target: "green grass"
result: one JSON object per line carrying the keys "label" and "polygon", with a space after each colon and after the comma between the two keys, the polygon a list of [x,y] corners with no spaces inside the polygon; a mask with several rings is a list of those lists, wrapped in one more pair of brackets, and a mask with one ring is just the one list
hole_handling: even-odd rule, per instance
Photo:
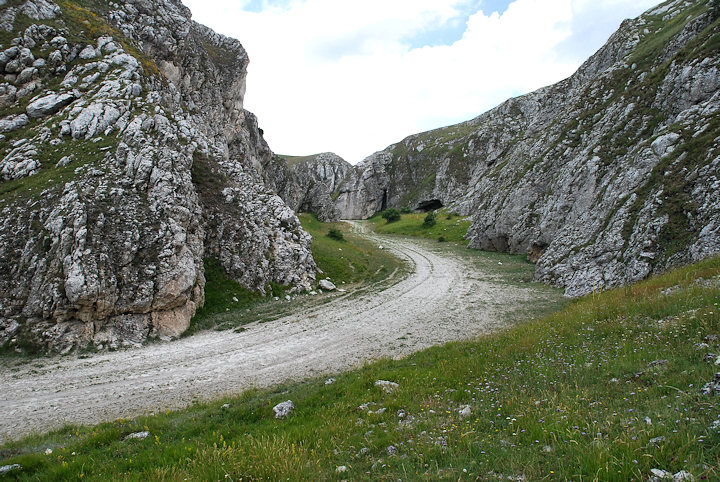
{"label": "green grass", "polygon": [[463,238],[471,225],[470,220],[444,211],[438,211],[436,219],[436,224],[431,227],[422,226],[427,215],[426,213],[418,213],[402,214],[400,220],[388,224],[382,217],[382,213],[377,213],[368,220],[373,223],[373,228],[377,233],[384,234],[392,234],[419,237],[438,240],[441,236],[446,241],[467,245],[469,241]]}
{"label": "green grass", "polygon": [[[233,328],[254,320],[254,317],[245,317],[239,314],[262,303],[266,303],[271,298],[285,295],[287,288],[276,283],[271,283],[265,296],[258,292],[252,291],[230,278],[218,260],[214,258],[209,258],[204,261],[205,276],[206,280],[205,289],[205,303],[196,313],[192,320],[189,329],[182,335],[189,336],[205,329],[222,329]],[[218,316],[232,314],[232,322],[228,324],[227,316]]]}
{"label": "green grass", "polygon": [[[303,228],[313,236],[312,254],[322,274],[318,275],[318,279],[328,277],[335,283],[356,284],[376,282],[386,278],[396,270],[403,269],[403,263],[390,253],[380,249],[371,242],[353,233],[350,225],[344,222],[334,223],[324,223],[318,220],[316,216],[311,214],[299,214],[299,218]],[[331,229],[336,229],[343,234],[344,240],[333,239],[327,236]]]}
{"label": "green grass", "polygon": [[[336,375],[337,382],[326,386],[321,378],[192,406],[184,410],[87,427],[73,427],[8,443],[0,448],[1,465],[19,463],[24,469],[14,475],[21,480],[259,480],[349,480],[487,479],[491,473],[537,480],[641,480],[650,475],[650,469],[686,470],[698,477],[716,481],[720,476],[720,434],[708,428],[720,413],[720,398],[700,394],[700,388],[714,376],[715,366],[702,360],[708,351],[718,352],[718,341],[707,336],[720,334],[720,259],[716,258],[642,283],[573,301],[564,311],[477,340],[436,347],[400,360],[380,360],[353,372]],[[286,420],[274,420],[271,406],[291,398],[298,409]],[[373,386],[380,379],[398,382],[399,388],[390,395]],[[143,430],[151,432],[146,440],[123,441],[126,434]],[[459,408],[468,405],[472,415],[462,419]],[[347,472],[336,473],[338,466],[347,466]]]}
{"label": "green grass", "polygon": [[[88,142],[84,140],[66,140],[58,146],[47,144],[41,145],[38,159],[43,166],[36,175],[0,183],[0,207],[17,202],[26,202],[30,199],[38,197],[44,190],[52,188],[61,188],[66,183],[76,178],[75,170],[83,166],[96,165],[105,157],[108,150],[114,149],[119,141],[116,136],[99,137],[99,142]],[[72,162],[65,167],[55,167],[56,163],[64,156],[72,156]]]}

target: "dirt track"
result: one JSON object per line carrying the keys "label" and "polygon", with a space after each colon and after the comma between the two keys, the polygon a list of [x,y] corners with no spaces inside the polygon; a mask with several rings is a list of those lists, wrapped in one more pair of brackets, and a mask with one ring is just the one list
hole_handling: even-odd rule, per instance
{"label": "dirt track", "polygon": [[335,293],[331,302],[311,307],[274,321],[247,325],[244,332],[206,332],[181,340],[122,351],[97,354],[85,359],[75,356],[43,359],[16,366],[0,366],[0,442],[21,436],[35,430],[43,432],[69,423],[92,424],[164,409],[182,407],[193,401],[238,392],[246,388],[270,386],[281,382],[344,370],[382,356],[399,357],[426,347],[495,330],[502,326],[503,315],[536,297],[536,287],[510,285],[487,273],[481,273],[458,257],[427,242],[393,238],[375,239],[408,261],[412,268],[410,276],[381,291],[371,289],[359,295]]}

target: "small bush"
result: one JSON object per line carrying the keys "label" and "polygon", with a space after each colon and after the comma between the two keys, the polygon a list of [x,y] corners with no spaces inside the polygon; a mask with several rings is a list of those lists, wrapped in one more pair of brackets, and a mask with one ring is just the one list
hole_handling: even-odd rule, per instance
{"label": "small bush", "polygon": [[332,228],[327,232],[327,237],[339,241],[344,241],[344,236],[342,232],[338,229]]}
{"label": "small bush", "polygon": [[423,225],[424,227],[429,228],[435,226],[437,221],[436,220],[436,215],[434,211],[430,211],[426,216],[424,220]]}
{"label": "small bush", "polygon": [[400,220],[401,219],[401,215],[400,211],[394,208],[389,208],[391,209],[388,209],[382,213],[382,218],[384,219],[389,223],[395,222]]}
{"label": "small bush", "polygon": [[406,207],[401,208],[400,212],[402,213],[400,214],[410,214],[413,212],[411,208],[408,206],[404,206]]}
{"label": "small bush", "polygon": [[445,237],[441,236],[439,237],[438,238],[438,242],[440,242],[441,243],[446,241]]}

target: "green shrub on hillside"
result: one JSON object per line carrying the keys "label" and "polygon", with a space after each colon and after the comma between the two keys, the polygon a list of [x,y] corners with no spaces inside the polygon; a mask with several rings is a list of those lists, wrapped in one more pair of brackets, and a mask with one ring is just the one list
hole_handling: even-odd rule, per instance
{"label": "green shrub on hillside", "polygon": [[330,228],[327,234],[327,237],[339,241],[344,241],[344,237],[343,233],[339,230],[334,228]]}
{"label": "green shrub on hillside", "polygon": [[436,225],[436,214],[434,211],[430,211],[426,216],[423,223],[423,227],[430,228]]}
{"label": "green shrub on hillside", "polygon": [[388,224],[389,223],[395,222],[400,220],[401,218],[401,212],[394,208],[391,208],[386,210],[382,213],[382,218],[386,220]]}

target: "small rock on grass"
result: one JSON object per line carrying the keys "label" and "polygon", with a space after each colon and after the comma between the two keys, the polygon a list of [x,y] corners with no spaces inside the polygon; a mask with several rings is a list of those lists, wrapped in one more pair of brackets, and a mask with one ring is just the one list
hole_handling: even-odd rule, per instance
{"label": "small rock on grass", "polygon": [[667,471],[660,469],[651,469],[652,476],[648,480],[651,482],[672,481],[675,482],[687,482],[694,481],[694,477],[688,472],[683,470],[673,474]]}
{"label": "small rock on grass", "polygon": [[720,395],[720,373],[716,373],[713,380],[707,383],[702,387],[701,392],[704,395],[714,395],[712,394]]}
{"label": "small rock on grass", "polygon": [[22,466],[18,464],[12,464],[10,465],[5,465],[0,467],[0,475],[4,475],[9,473],[13,471],[20,471],[22,470]]}
{"label": "small rock on grass", "polygon": [[374,385],[381,388],[384,392],[389,393],[391,393],[400,386],[397,383],[385,380],[377,380]]}
{"label": "small rock on grass", "polygon": [[273,407],[273,410],[275,418],[278,419],[286,417],[293,411],[295,410],[295,406],[291,400],[287,400],[289,401],[282,402]]}
{"label": "small rock on grass", "polygon": [[325,381],[325,385],[330,385],[334,383],[335,383],[336,380],[334,378],[330,378]]}
{"label": "small rock on grass", "polygon": [[129,434],[123,438],[125,439],[123,440],[127,440],[136,439],[143,440],[149,436],[149,432],[147,431],[140,431],[142,432],[137,432]]}
{"label": "small rock on grass", "polygon": [[345,473],[347,470],[347,466],[343,466],[345,465],[341,466],[338,466],[335,471],[337,472],[335,473]]}
{"label": "small rock on grass", "polygon": [[319,287],[324,290],[327,291],[332,291],[336,289],[336,287],[331,281],[327,279],[324,279],[319,281]]}
{"label": "small rock on grass", "polygon": [[458,412],[461,419],[467,418],[471,416],[472,413],[470,405],[465,405],[460,408]]}

